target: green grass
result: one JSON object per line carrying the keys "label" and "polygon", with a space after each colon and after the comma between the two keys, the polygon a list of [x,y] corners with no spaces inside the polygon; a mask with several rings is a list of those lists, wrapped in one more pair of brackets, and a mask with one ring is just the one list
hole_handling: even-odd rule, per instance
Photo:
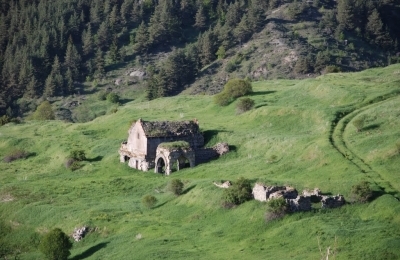
{"label": "green grass", "polygon": [[[321,258],[318,242],[319,237],[321,249],[334,248],[336,236],[336,259],[399,259],[400,235],[400,205],[399,201],[400,179],[398,174],[399,162],[395,143],[400,139],[400,103],[398,98],[400,65],[354,73],[328,74],[315,79],[262,81],[253,83],[255,108],[240,115],[235,114],[236,101],[226,107],[217,107],[210,96],[179,96],[154,100],[150,102],[131,102],[119,107],[117,112],[99,117],[88,123],[74,124],[57,121],[37,122],[31,121],[21,124],[8,124],[0,128],[0,158],[15,149],[22,149],[36,155],[7,164],[0,162],[0,219],[12,228],[6,239],[22,250],[21,259],[38,259],[43,258],[33,242],[41,234],[57,226],[69,235],[77,226],[88,225],[93,229],[81,242],[74,243],[71,259],[247,259],[251,258],[306,259]],[[119,162],[117,150],[126,137],[130,122],[139,118],[146,120],[188,120],[197,118],[211,145],[221,141],[226,142],[233,148],[231,152],[212,162],[176,172],[168,176],[134,170]],[[271,184],[286,184],[295,186],[299,190],[318,187],[324,192],[343,195],[349,199],[351,186],[363,180],[370,181],[380,197],[368,204],[350,204],[338,209],[291,214],[281,220],[265,223],[266,205],[253,200],[230,210],[221,208],[222,190],[213,185],[212,181],[229,180],[234,181],[240,177]],[[84,150],[88,159],[81,169],[71,172],[63,165],[71,150]],[[177,198],[165,189],[171,178],[179,178],[185,183],[184,194]],[[141,202],[142,197],[147,194],[155,196],[158,202],[153,209],[146,209]],[[367,119],[363,130],[357,134],[351,120],[365,114]]]}

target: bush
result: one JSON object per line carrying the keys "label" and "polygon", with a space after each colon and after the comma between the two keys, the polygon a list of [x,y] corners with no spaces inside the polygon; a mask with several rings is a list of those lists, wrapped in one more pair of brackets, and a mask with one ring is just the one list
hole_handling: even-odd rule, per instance
{"label": "bush", "polygon": [[233,100],[229,93],[223,91],[223,92],[220,93],[214,96],[214,101],[217,105],[222,106],[227,106]]}
{"label": "bush", "polygon": [[351,195],[354,200],[362,203],[366,202],[372,197],[373,193],[372,189],[370,187],[370,183],[366,181],[362,181],[362,182],[352,186],[351,191]]}
{"label": "bush", "polygon": [[157,200],[154,196],[150,195],[147,195],[142,198],[142,204],[146,207],[150,209],[151,208],[155,206],[157,202]]}
{"label": "bush", "polygon": [[72,244],[67,235],[59,228],[55,228],[44,236],[39,245],[39,250],[45,255],[46,259],[53,260],[66,260],[70,254],[70,249],[72,248]]}
{"label": "bush", "polygon": [[51,105],[49,101],[44,101],[39,105],[33,115],[33,119],[36,120],[53,120],[55,119],[55,115],[52,109]]}
{"label": "bush", "polygon": [[235,182],[227,189],[224,190],[222,197],[223,202],[222,203],[224,207],[229,208],[230,208],[236,205],[239,205],[251,199],[252,199],[252,190],[250,180],[249,180],[242,177]]}
{"label": "bush", "polygon": [[0,126],[4,125],[10,122],[10,118],[6,115],[2,115],[4,116],[0,117]]}
{"label": "bush", "polygon": [[333,65],[329,65],[331,66],[327,66],[325,69],[325,73],[336,73],[341,72],[341,68],[337,66]]}
{"label": "bush", "polygon": [[29,155],[29,153],[21,149],[15,149],[4,157],[4,162],[9,163],[16,160],[20,159],[24,159],[28,157]]}
{"label": "bush", "polygon": [[280,197],[280,198],[269,200],[267,203],[267,207],[268,209],[266,213],[265,218],[267,222],[273,220],[281,218],[287,214],[288,212],[288,205],[286,201],[283,197]]}
{"label": "bush", "polygon": [[98,100],[103,101],[107,99],[107,96],[109,93],[105,91],[100,91],[100,93],[99,91],[97,95],[98,99]]}
{"label": "bush", "polygon": [[230,79],[224,87],[224,91],[230,94],[231,97],[236,98],[243,96],[247,94],[252,93],[252,87],[250,82],[246,80],[240,79]]}
{"label": "bush", "polygon": [[240,114],[247,111],[251,110],[254,106],[255,105],[255,101],[249,98],[243,98],[241,99],[240,99],[236,106],[237,113]]}
{"label": "bush", "polygon": [[224,87],[223,91],[218,94],[214,97],[214,101],[217,105],[224,106],[228,105],[231,102],[235,99],[239,97],[243,96],[252,92],[252,88],[251,84],[248,80],[238,79],[232,79],[228,81]]}
{"label": "bush", "polygon": [[79,162],[72,158],[67,158],[65,162],[65,166],[66,168],[72,170],[70,171],[74,171],[80,169],[82,166]]}
{"label": "bush", "polygon": [[366,118],[362,116],[360,117],[359,117],[352,121],[353,124],[356,128],[358,133],[359,132],[362,130],[362,129],[364,125],[365,119]]}
{"label": "bush", "polygon": [[86,160],[85,151],[83,150],[74,150],[70,152],[70,154],[68,158],[70,158],[76,161],[82,161]]}
{"label": "bush", "polygon": [[178,196],[182,194],[184,185],[182,181],[179,179],[174,179],[172,180],[171,180],[168,186],[168,190],[172,192],[174,195]]}
{"label": "bush", "polygon": [[107,100],[108,101],[112,103],[118,103],[119,101],[119,96],[115,93],[109,93],[106,98]]}

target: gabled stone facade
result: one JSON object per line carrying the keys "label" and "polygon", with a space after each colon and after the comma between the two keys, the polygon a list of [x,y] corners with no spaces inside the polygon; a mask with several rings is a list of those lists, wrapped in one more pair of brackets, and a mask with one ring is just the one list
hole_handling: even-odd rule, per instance
{"label": "gabled stone facade", "polygon": [[160,173],[170,174],[174,169],[178,170],[187,165],[193,168],[196,164],[208,161],[221,155],[229,151],[228,144],[219,144],[212,148],[203,148],[204,144],[204,138],[199,128],[198,120],[188,121],[157,121],[151,122],[140,119],[132,124],[128,132],[128,140],[122,143],[119,152],[121,162],[128,161],[128,165],[133,168],[140,170],[147,171],[152,168],[155,168],[155,172]]}

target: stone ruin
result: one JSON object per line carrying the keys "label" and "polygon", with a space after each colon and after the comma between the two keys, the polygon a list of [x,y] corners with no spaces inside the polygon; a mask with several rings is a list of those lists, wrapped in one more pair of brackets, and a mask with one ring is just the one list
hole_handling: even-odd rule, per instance
{"label": "stone ruin", "polygon": [[175,170],[179,170],[185,167],[193,167],[196,165],[207,162],[229,152],[229,147],[227,143],[217,143],[214,147],[204,148],[204,138],[203,134],[200,130],[197,119],[189,121],[144,121],[140,119],[132,124],[128,132],[128,137],[127,141],[123,142],[119,150],[120,162],[128,162],[129,167],[144,171],[148,171],[153,168],[156,173],[163,173],[168,175]]}
{"label": "stone ruin", "polygon": [[73,233],[72,236],[75,241],[78,242],[84,237],[89,230],[89,228],[85,226],[84,226],[80,228],[75,228]]}
{"label": "stone ruin", "polygon": [[289,207],[292,212],[303,211],[308,211],[312,209],[312,202],[321,202],[321,208],[335,208],[343,206],[345,203],[344,197],[342,195],[330,196],[322,195],[320,190],[317,188],[311,191],[304,190],[300,196],[296,189],[292,187],[288,186],[266,186],[257,182],[254,187],[252,192],[255,200],[262,201],[268,201],[272,199],[276,199],[282,197],[287,201]]}
{"label": "stone ruin", "polygon": [[219,184],[215,182],[213,182],[214,185],[220,188],[228,188],[232,185],[230,181],[226,181],[221,184]]}

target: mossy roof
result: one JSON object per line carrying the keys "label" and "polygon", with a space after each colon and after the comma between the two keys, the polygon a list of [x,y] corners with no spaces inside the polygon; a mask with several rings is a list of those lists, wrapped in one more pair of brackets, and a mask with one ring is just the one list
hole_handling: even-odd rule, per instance
{"label": "mossy roof", "polygon": [[191,136],[200,133],[199,127],[197,123],[193,121],[141,121],[142,126],[145,133],[147,137],[156,137],[177,136]]}

